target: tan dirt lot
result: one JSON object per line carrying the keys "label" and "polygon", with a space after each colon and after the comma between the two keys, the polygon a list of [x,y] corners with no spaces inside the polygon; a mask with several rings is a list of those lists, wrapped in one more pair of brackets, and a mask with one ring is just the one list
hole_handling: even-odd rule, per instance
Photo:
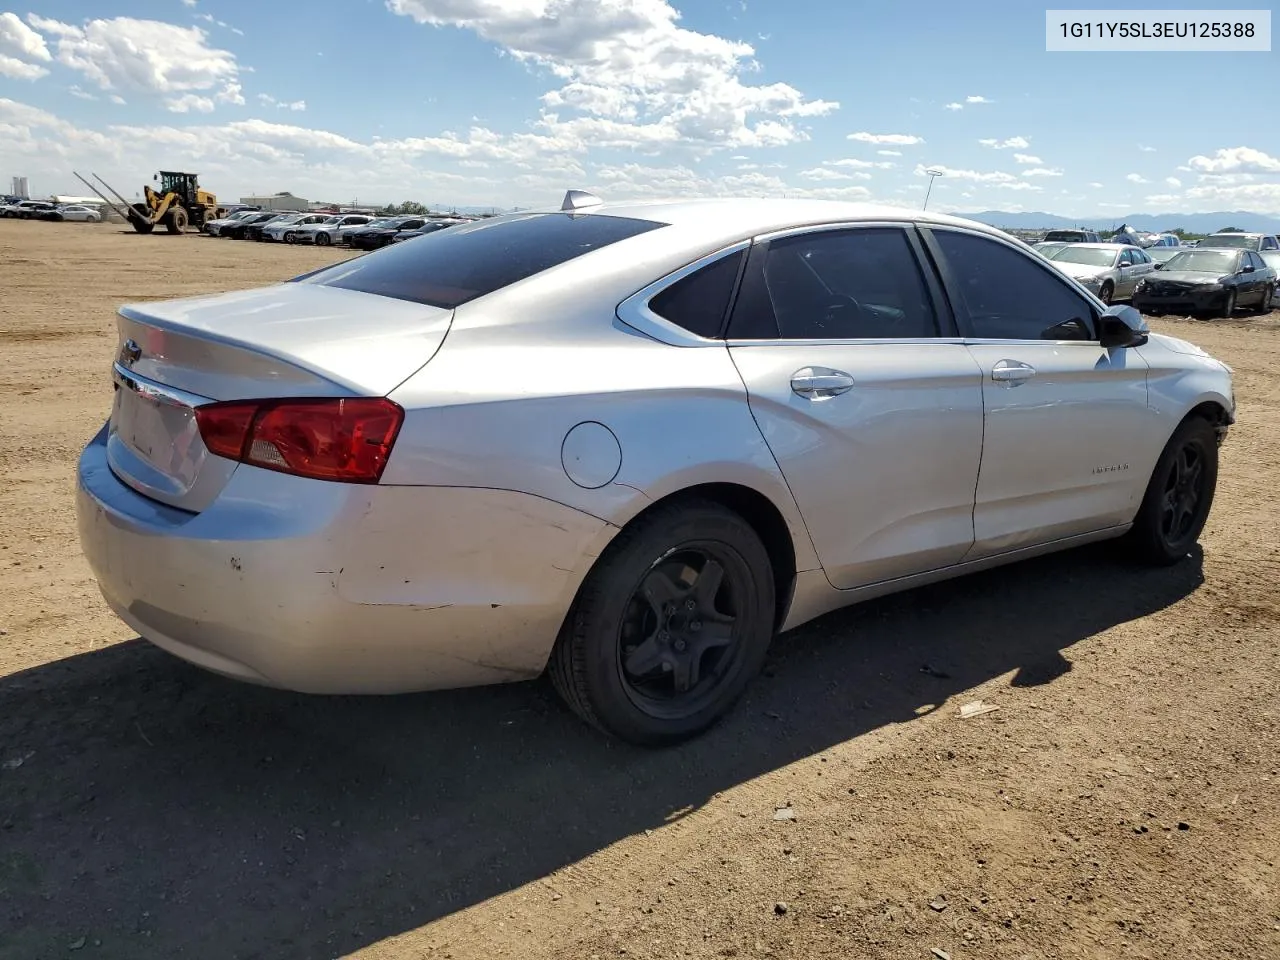
{"label": "tan dirt lot", "polygon": [[[1102,545],[839,612],[778,641],[768,669],[730,720],[694,744],[651,753],[605,742],[568,716],[543,683],[401,698],[311,698],[243,686],[207,675],[137,640],[103,605],[77,546],[72,507],[74,459],[108,412],[115,309],[121,302],[224,290],[287,278],[346,254],[197,237],[135,236],[116,226],[0,221],[0,777],[0,958],[487,958],[926,958],[1117,958],[1280,958],[1280,504],[1280,315],[1229,322],[1154,321],[1155,328],[1194,340],[1236,367],[1241,419],[1224,448],[1219,497],[1198,553],[1171,570],[1132,569]],[[981,697],[999,711],[960,721],[957,706]],[[774,817],[789,802],[795,821]]]}

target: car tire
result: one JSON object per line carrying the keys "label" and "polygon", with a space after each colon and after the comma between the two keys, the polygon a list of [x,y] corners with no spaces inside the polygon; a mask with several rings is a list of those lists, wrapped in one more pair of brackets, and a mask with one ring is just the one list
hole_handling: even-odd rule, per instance
{"label": "car tire", "polygon": [[1255,309],[1257,314],[1262,315],[1270,312],[1272,300],[1274,296],[1274,286],[1268,285],[1264,290],[1263,295],[1258,305]]}
{"label": "car tire", "polygon": [[1150,479],[1143,500],[1127,538],[1136,559],[1153,566],[1168,566],[1184,558],[1200,536],[1212,506],[1218,473],[1218,439],[1215,427],[1202,417],[1194,416],[1182,421],[1164,448]]}
{"label": "car tire", "polygon": [[1222,316],[1228,319],[1232,318],[1236,309],[1237,297],[1237,291],[1233,289],[1228,291],[1222,309]]}
{"label": "car tire", "polygon": [[687,500],[659,507],[635,521],[613,539],[583,583],[564,624],[548,666],[553,685],[571,709],[591,725],[622,740],[641,746],[669,745],[699,735],[725,716],[761,668],[775,629],[775,591],[772,564],[760,537],[740,515],[710,500]]}
{"label": "car tire", "polygon": [[315,242],[318,246],[329,246],[332,242],[330,235],[326,232],[321,231],[316,233]]}
{"label": "car tire", "polygon": [[1099,292],[1099,298],[1104,304],[1108,306],[1112,305],[1114,294],[1114,285],[1109,281],[1102,283]]}

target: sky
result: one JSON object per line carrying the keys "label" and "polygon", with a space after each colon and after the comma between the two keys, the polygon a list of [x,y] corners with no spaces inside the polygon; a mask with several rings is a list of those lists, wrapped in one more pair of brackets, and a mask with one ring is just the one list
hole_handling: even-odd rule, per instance
{"label": "sky", "polygon": [[[555,205],[568,188],[588,189],[608,199],[709,195],[800,196],[920,205],[931,168],[941,170],[928,204],[947,212],[1042,211],[1068,216],[1237,210],[1280,215],[1280,126],[1277,122],[1278,53],[1047,53],[1044,5],[1016,2],[785,0],[34,0],[10,11],[0,2],[0,187],[25,174],[33,196],[86,193],[71,171],[94,171],[132,198],[159,168],[195,171],[221,201],[286,190],[309,199],[347,203],[426,202],[434,207]],[[1162,0],[1161,9],[1213,9],[1212,1]]]}

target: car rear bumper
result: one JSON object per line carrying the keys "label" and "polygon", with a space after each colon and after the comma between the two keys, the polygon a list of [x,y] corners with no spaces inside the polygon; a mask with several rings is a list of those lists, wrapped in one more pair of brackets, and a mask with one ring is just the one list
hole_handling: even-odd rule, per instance
{"label": "car rear bumper", "polygon": [[77,518],[82,547],[109,607],[140,636],[196,665],[240,680],[312,693],[392,693],[522,680],[542,672],[562,621],[608,524],[596,518],[532,495],[488,489],[351,485],[308,480],[240,465],[215,503],[199,515],[176,510],[141,496],[114,476],[106,461],[105,428],[84,449],[78,465]]}

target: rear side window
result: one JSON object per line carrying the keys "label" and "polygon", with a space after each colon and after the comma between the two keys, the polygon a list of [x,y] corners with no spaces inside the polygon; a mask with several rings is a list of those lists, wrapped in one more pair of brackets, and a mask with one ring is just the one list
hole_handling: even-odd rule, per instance
{"label": "rear side window", "polygon": [[696,335],[706,338],[718,337],[726,314],[745,251],[739,251],[714,261],[671,285],[653,297],[648,305],[652,312]]}
{"label": "rear side window", "polygon": [[411,243],[397,244],[298,278],[294,282],[325,285],[451,309],[587,253],[667,225],[658,221],[594,214],[549,213],[497,218],[429,233]]}

